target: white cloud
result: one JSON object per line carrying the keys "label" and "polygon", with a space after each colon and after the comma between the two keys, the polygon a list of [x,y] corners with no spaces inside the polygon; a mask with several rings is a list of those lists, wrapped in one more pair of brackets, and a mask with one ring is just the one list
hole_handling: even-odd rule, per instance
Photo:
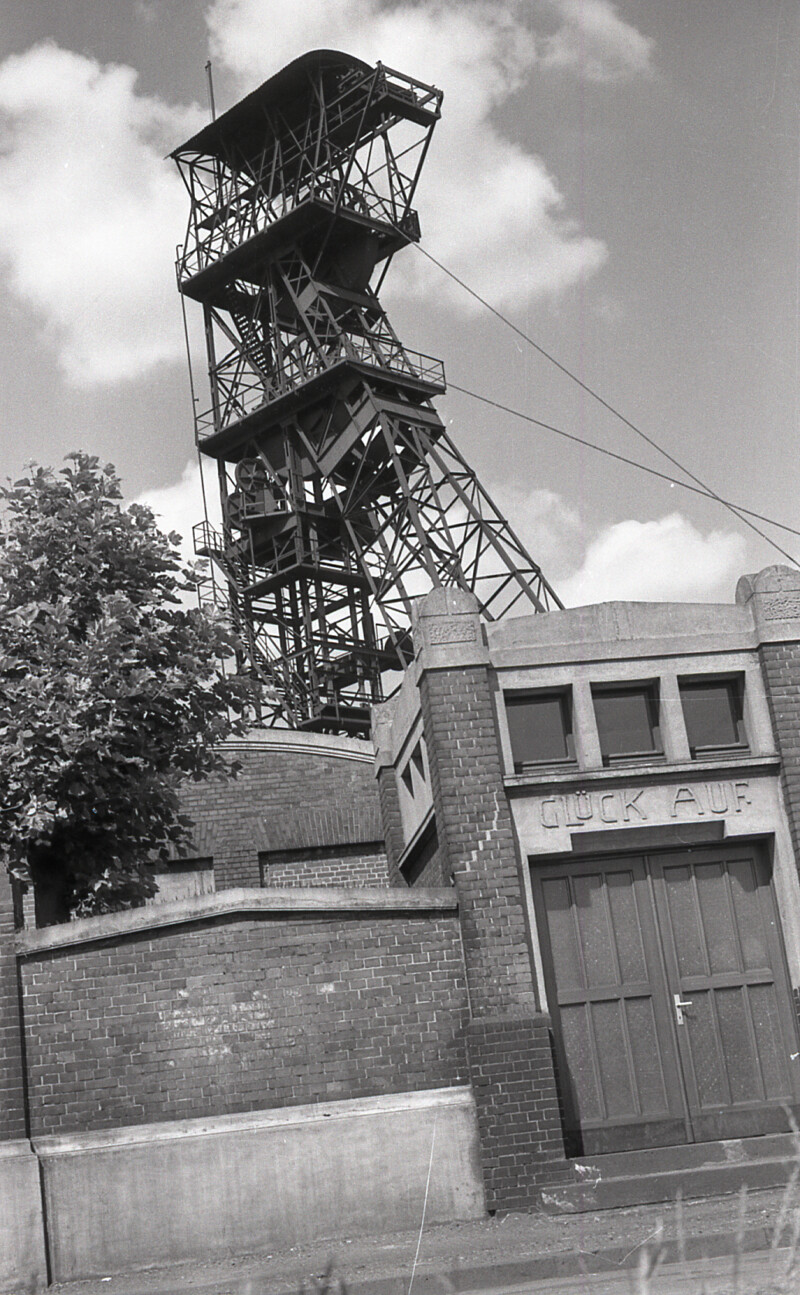
{"label": "white cloud", "polygon": [[746,541],[732,532],[713,531],[703,534],[687,519],[677,512],[649,522],[626,520],[605,528],[588,544],[580,567],[565,578],[555,582],[558,594],[568,607],[611,600],[678,601],[731,601],[736,581],[746,566]]}
{"label": "white cloud", "polygon": [[[590,537],[582,517],[554,491],[505,485],[492,490],[492,497],[567,607],[610,601],[732,601],[736,582],[747,566],[747,542],[736,533],[712,530],[704,534],[678,512],[653,521],[623,520]],[[177,483],[143,492],[135,501],[146,504],[154,511],[161,531],[176,531],[183,536],[182,552],[186,561],[194,561],[193,526],[204,519],[206,506],[210,523],[219,530],[221,523],[220,503],[213,464],[204,463],[206,503],[204,507],[198,461],[190,459]],[[422,574],[410,586],[415,597],[427,591],[430,583]]]}
{"label": "white cloud", "polygon": [[0,244],[14,294],[34,308],[57,351],[62,369],[73,384],[87,386],[137,377],[159,362],[179,358],[182,346],[179,306],[172,267],[176,243],[183,237],[187,212],[186,193],[165,153],[201,123],[199,110],[169,106],[160,100],[135,93],[136,71],[124,66],[101,67],[96,61],[45,43],[0,64],[0,183],[6,199],[0,209]]}
{"label": "white cloud", "polygon": [[[182,538],[181,550],[185,561],[195,561],[193,538],[193,527],[204,520],[205,513],[200,471],[197,459],[191,459],[187,463],[179,480],[173,484],[145,491],[134,501],[149,506],[156,517],[159,528],[166,533],[177,531]],[[221,523],[220,502],[214,465],[206,461],[204,465],[205,493],[209,522],[218,529]]]}
{"label": "white cloud", "polygon": [[[607,255],[603,242],[586,234],[565,209],[562,192],[543,161],[501,133],[491,114],[541,66],[562,66],[595,79],[612,80],[648,70],[651,43],[619,18],[609,0],[539,0],[538,9],[520,0],[402,0],[389,5],[380,0],[212,0],[207,13],[213,56],[235,74],[243,91],[313,45],[343,47],[372,61],[383,59],[446,90],[445,116],[436,133],[419,196],[426,242],[450,267],[499,304],[559,294],[598,270]],[[188,206],[185,192],[165,154],[203,122],[206,113],[137,93],[134,69],[99,62],[51,44],[42,44],[0,62],[0,184],[6,200],[0,209],[0,255],[11,291],[35,312],[70,382],[85,387],[136,378],[162,362],[181,358],[182,338],[172,266],[175,245],[184,235]],[[394,293],[429,294],[433,286],[468,311],[478,307],[420,256],[409,253],[388,285]],[[554,33],[544,36],[531,25],[548,11],[560,24]],[[150,0],[137,0],[143,16],[151,12]]]}
{"label": "white cloud", "polygon": [[[283,0],[214,0],[207,13],[213,57],[236,74],[244,90],[313,46],[342,48],[371,62],[379,60],[445,89],[445,105],[418,193],[425,242],[452,270],[497,304],[515,304],[535,297],[555,296],[597,271],[608,255],[602,240],[586,235],[564,209],[562,193],[543,161],[503,135],[494,123],[491,112],[525,84],[537,65],[537,37],[525,20],[529,8],[517,0],[467,0],[457,5],[434,0],[385,6],[377,0],[304,0],[303,4],[286,5]],[[480,309],[466,294],[421,257],[409,252],[403,259],[403,274],[391,276],[386,285],[395,293],[426,294],[434,285],[466,312]],[[553,62],[552,42],[544,51]],[[571,13],[564,22],[575,25]]]}
{"label": "white cloud", "polygon": [[490,486],[490,494],[497,507],[552,584],[557,585],[556,572],[573,568],[580,562],[585,546],[584,526],[578,513],[557,493],[548,489],[531,489],[513,482],[503,481]]}
{"label": "white cloud", "polygon": [[560,25],[554,34],[540,39],[539,50],[542,67],[566,69],[576,72],[586,80],[601,82],[617,82],[635,77],[653,75],[654,42],[620,17],[614,4],[607,0],[550,0],[560,19]]}

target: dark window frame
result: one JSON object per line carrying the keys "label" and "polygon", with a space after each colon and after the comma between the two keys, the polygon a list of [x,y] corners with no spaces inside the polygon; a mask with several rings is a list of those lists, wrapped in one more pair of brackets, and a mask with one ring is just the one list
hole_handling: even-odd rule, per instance
{"label": "dark window frame", "polygon": [[[552,767],[572,767],[577,766],[572,689],[570,685],[533,689],[506,691],[503,696],[514,773],[521,774],[531,770]],[[514,748],[514,736],[509,712],[510,708],[527,703],[558,700],[562,724],[565,754],[561,756],[554,755],[532,760],[516,760]]]}
{"label": "dark window frame", "polygon": [[[744,707],[745,678],[743,672],[719,673],[704,673],[678,676],[678,688],[683,718],[692,759],[709,759],[726,753],[749,752],[750,746],[745,720]],[[735,740],[721,743],[693,743],[685,701],[694,689],[707,688],[717,686],[726,689],[732,727],[739,735]]]}
{"label": "dark window frame", "polygon": [[[665,757],[664,751],[661,718],[661,701],[659,679],[619,680],[591,684],[591,694],[603,766],[608,767],[654,761],[663,761]],[[647,712],[647,721],[652,743],[650,747],[626,750],[610,751],[603,749],[607,736],[599,720],[596,702],[599,697],[619,696],[638,694],[644,696]]]}

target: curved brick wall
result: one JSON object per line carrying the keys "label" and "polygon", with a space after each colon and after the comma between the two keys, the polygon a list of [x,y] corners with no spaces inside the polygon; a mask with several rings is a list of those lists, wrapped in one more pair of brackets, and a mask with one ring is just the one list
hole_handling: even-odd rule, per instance
{"label": "curved brick wall", "polygon": [[265,865],[264,885],[389,885],[371,743],[356,739],[276,730],[262,730],[228,746],[231,754],[243,767],[238,779],[187,784],[182,794],[182,808],[195,822],[195,846],[198,857],[213,857],[216,889],[262,886],[262,861]]}

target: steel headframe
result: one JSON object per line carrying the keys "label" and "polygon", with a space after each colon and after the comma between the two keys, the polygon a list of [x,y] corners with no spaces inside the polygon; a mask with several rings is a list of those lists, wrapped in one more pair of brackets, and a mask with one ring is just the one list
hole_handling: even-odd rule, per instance
{"label": "steel headframe", "polygon": [[196,417],[198,447],[217,463],[223,511],[222,534],[203,523],[196,530],[196,548],[221,571],[242,645],[240,666],[261,681],[267,719],[299,728],[362,733],[368,730],[370,705],[382,697],[385,676],[412,661],[411,603],[431,587],[452,585],[474,592],[486,618],[562,606],[549,584],[447,435],[432,400],[446,390],[442,362],[403,346],[376,295],[393,254],[419,237],[419,222],[411,203],[441,105],[441,91],[394,71],[330,51],[317,51],[296,60],[173,153],[190,196],[189,228],[177,265],[179,289],[203,306],[211,406]]}

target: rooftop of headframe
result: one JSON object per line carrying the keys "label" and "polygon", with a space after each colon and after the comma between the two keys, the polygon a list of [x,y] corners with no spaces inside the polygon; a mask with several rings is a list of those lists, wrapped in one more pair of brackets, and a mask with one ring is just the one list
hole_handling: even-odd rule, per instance
{"label": "rooftop of headframe", "polygon": [[234,142],[239,150],[246,153],[251,145],[256,146],[263,141],[265,116],[278,108],[285,117],[288,105],[297,104],[301,107],[301,116],[306,116],[309,100],[315,96],[314,76],[329,72],[332,78],[346,72],[374,74],[382,65],[375,67],[356,57],[341,51],[319,49],[304,53],[285,66],[170,153],[170,157],[176,160],[185,154],[196,153],[211,156],[223,156]]}

